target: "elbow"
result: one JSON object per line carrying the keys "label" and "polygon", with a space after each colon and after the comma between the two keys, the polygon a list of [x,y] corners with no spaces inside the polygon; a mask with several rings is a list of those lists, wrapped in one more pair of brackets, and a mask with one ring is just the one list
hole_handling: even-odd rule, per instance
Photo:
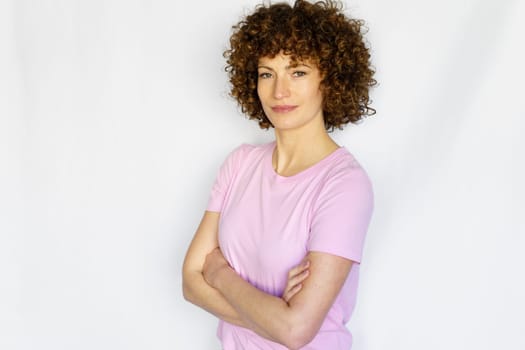
{"label": "elbow", "polygon": [[198,296],[198,279],[203,276],[199,271],[192,269],[184,263],[182,270],[182,290],[183,298],[190,303],[195,304]]}
{"label": "elbow", "polygon": [[191,296],[190,290],[188,286],[183,282],[182,291],[183,296],[186,301],[190,302],[192,301]]}
{"label": "elbow", "polygon": [[184,299],[188,302],[195,305],[198,305],[196,296],[192,288],[187,285],[183,284],[182,292],[183,296]]}
{"label": "elbow", "polygon": [[306,345],[312,341],[315,335],[309,336],[311,335],[298,335],[296,336],[291,336],[284,345],[291,350],[301,349],[306,346]]}
{"label": "elbow", "polygon": [[295,324],[288,327],[286,334],[283,334],[283,345],[292,350],[298,349],[302,348],[312,341],[318,332],[319,328],[302,320],[298,320]]}
{"label": "elbow", "polygon": [[287,339],[287,341],[282,345],[285,345],[288,349],[292,350],[301,349],[304,347],[313,340],[314,336],[311,337],[307,336],[292,336]]}
{"label": "elbow", "polygon": [[194,303],[194,301],[192,289],[188,280],[184,274],[183,273],[182,284],[182,293],[185,300],[191,303]]}

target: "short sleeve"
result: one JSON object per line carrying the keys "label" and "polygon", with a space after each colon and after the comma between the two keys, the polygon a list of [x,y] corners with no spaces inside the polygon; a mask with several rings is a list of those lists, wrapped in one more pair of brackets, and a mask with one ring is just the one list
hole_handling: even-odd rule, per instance
{"label": "short sleeve", "polygon": [[308,250],[328,253],[343,257],[359,263],[361,259],[364,242],[373,210],[373,192],[371,183],[365,171],[358,164],[339,171],[327,180],[320,193],[312,212],[312,220]]}
{"label": "short sleeve", "polygon": [[221,212],[223,205],[225,199],[236,172],[239,167],[244,149],[246,145],[241,145],[232,151],[228,156],[221,166],[211,191],[206,210],[214,212]]}

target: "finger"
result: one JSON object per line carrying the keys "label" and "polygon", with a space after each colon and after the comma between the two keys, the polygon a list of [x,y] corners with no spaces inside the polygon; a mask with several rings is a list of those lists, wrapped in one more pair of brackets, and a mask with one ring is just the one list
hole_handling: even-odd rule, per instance
{"label": "finger", "polygon": [[288,280],[285,289],[285,293],[286,293],[297,285],[302,283],[305,279],[306,280],[309,274],[309,270],[306,270],[301,273],[295,276]]}
{"label": "finger", "polygon": [[302,283],[308,276],[310,271],[306,270],[305,271],[289,280],[288,281],[284,292],[283,295],[285,295],[289,294],[291,290],[292,290]]}
{"label": "finger", "polygon": [[293,281],[289,281],[291,286],[301,284],[307,278],[309,274],[309,270],[305,270],[293,278]]}
{"label": "finger", "polygon": [[289,271],[288,278],[290,279],[300,274],[305,270],[309,268],[310,264],[310,262],[308,261],[303,261],[297,266],[293,268]]}
{"label": "finger", "polygon": [[302,286],[302,284],[297,284],[288,291],[283,295],[283,299],[288,303],[292,298],[295,295],[301,290]]}
{"label": "finger", "polygon": [[309,274],[309,270],[307,268],[299,273],[288,279],[287,285],[291,287],[295,285],[300,283],[306,279]]}

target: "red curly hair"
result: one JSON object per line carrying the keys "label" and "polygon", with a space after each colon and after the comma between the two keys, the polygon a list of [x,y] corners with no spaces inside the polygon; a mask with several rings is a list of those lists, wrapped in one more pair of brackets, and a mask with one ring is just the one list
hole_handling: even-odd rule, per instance
{"label": "red curly hair", "polygon": [[336,128],[340,129],[349,122],[356,123],[364,117],[375,114],[375,109],[370,107],[369,89],[377,83],[373,77],[375,70],[371,67],[369,50],[363,38],[363,21],[346,17],[342,12],[342,6],[340,2],[328,0],[311,3],[301,0],[296,0],[293,6],[283,3],[268,5],[259,5],[254,12],[246,17],[233,27],[233,33],[230,38],[230,48],[223,53],[227,63],[226,68],[231,86],[230,95],[236,99],[242,110],[249,118],[257,120],[261,128],[267,129],[273,126],[264,113],[257,91],[257,70],[258,62],[261,57],[274,57],[281,52],[290,56],[295,61],[310,61],[316,64],[322,76],[321,87],[323,95],[323,116],[326,130],[331,131]]}

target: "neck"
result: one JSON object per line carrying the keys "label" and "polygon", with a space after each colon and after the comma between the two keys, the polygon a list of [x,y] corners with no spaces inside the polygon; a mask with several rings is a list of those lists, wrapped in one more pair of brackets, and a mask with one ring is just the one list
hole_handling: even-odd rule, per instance
{"label": "neck", "polygon": [[276,147],[273,156],[273,165],[276,172],[284,176],[291,176],[313,165],[330,154],[339,147],[330,137],[322,124],[322,128],[311,128],[304,130],[275,130],[276,142]]}

